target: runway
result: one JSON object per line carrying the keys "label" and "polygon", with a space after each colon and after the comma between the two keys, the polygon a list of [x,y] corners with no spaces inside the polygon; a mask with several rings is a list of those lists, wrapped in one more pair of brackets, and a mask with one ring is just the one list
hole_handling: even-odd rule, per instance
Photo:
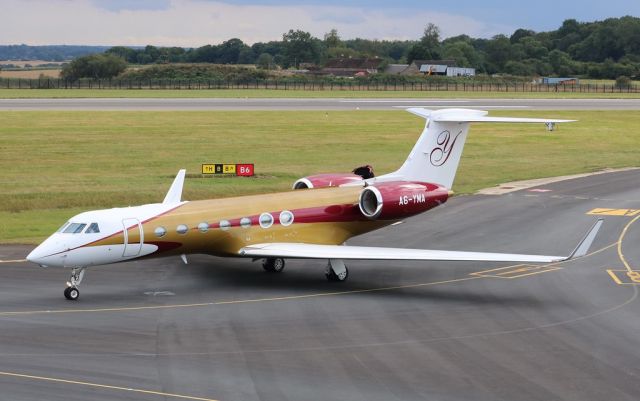
{"label": "runway", "polygon": [[151,111],[204,110],[328,110],[390,110],[397,108],[417,107],[436,108],[450,107],[513,110],[525,109],[530,110],[542,109],[547,110],[640,110],[640,99],[326,99],[322,99],[228,98],[186,98],[176,99],[156,98],[152,99],[134,98],[89,98],[85,99],[0,99],[0,111],[39,110],[99,110],[108,111],[147,110]]}
{"label": "runway", "polygon": [[[329,283],[323,277],[324,261],[289,261],[283,274],[267,274],[256,261],[193,255],[186,266],[176,257],[95,268],[87,272],[78,302],[65,301],[62,291],[69,272],[16,262],[0,263],[0,399],[19,400],[450,400],[632,400],[640,399],[640,311],[633,267],[640,266],[640,174],[635,170],[581,178],[498,196],[457,196],[435,210],[357,239],[350,244],[460,250],[568,255],[599,215],[608,215],[588,257],[549,266],[513,266],[482,263],[351,262],[349,282]],[[27,246],[4,246],[0,248],[0,260],[21,259],[31,248]]]}

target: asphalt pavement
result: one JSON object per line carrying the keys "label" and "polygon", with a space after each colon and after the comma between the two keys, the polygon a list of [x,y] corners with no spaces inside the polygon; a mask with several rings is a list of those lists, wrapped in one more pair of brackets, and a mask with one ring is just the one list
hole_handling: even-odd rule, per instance
{"label": "asphalt pavement", "polygon": [[[322,400],[640,400],[640,312],[634,268],[640,266],[640,172],[631,170],[571,180],[497,196],[481,195],[455,197],[435,210],[353,240],[350,244],[458,250],[533,253],[557,255],[569,254],[599,215],[606,219],[588,257],[559,264],[518,266],[486,263],[408,262],[350,262],[350,279],[343,284],[325,281],[323,261],[290,260],[282,274],[266,274],[258,262],[193,255],[185,266],[177,256],[94,268],[86,273],[79,302],[65,301],[62,291],[69,272],[19,262],[0,262],[0,400]],[[0,260],[23,259],[31,246],[0,246]]]}
{"label": "asphalt pavement", "polygon": [[420,107],[433,108],[443,108],[448,107],[513,110],[525,109],[532,110],[540,109],[547,110],[640,110],[640,99],[373,99],[343,98],[331,99],[323,98],[319,99],[297,98],[282,99],[268,98],[261,99],[251,98],[155,98],[151,99],[139,98],[86,98],[82,99],[0,99],[0,111],[15,110],[97,110],[112,111],[135,110],[175,111],[182,110],[346,110],[390,110],[394,108]]}

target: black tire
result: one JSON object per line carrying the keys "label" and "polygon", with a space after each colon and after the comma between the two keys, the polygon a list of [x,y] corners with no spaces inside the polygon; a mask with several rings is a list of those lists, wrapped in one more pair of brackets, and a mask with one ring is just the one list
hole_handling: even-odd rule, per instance
{"label": "black tire", "polygon": [[283,258],[267,258],[263,260],[263,267],[265,271],[269,272],[278,273],[282,272],[285,266],[285,262]]}
{"label": "black tire", "polygon": [[73,287],[67,287],[64,291],[64,295],[66,299],[74,301],[78,299],[79,297],[79,291],[77,288]]}

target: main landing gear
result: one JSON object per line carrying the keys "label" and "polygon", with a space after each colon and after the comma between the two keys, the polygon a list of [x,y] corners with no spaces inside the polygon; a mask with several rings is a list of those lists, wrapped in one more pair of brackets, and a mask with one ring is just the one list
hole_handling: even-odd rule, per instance
{"label": "main landing gear", "polygon": [[269,272],[278,273],[282,272],[285,266],[285,262],[283,258],[266,258],[265,260],[264,258],[262,265],[265,271]]}
{"label": "main landing gear", "polygon": [[[348,276],[348,270],[342,259],[329,259],[325,272],[325,276],[329,282],[343,282],[347,280]],[[282,258],[264,258],[262,264],[265,271],[273,273],[278,273],[282,272],[285,266],[285,260]]]}
{"label": "main landing gear", "polygon": [[341,259],[330,259],[325,270],[325,276],[329,282],[343,282],[347,280],[348,276],[348,270],[344,263]]}
{"label": "main landing gear", "polygon": [[64,295],[66,299],[76,301],[79,297],[79,292],[78,287],[82,281],[85,271],[84,266],[79,268],[74,268],[69,279],[67,283],[67,287],[64,291]]}

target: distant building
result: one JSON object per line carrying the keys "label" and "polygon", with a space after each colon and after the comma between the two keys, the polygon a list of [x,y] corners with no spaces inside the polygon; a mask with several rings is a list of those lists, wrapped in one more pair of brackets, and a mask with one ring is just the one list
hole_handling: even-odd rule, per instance
{"label": "distant building", "polygon": [[579,80],[578,78],[568,77],[563,77],[559,78],[553,77],[543,77],[538,80],[538,83],[542,84],[553,85],[577,85],[579,84]]}
{"label": "distant building", "polygon": [[443,64],[422,64],[420,67],[419,72],[424,74],[427,75],[446,75],[446,73],[448,66]]}
{"label": "distant building", "polygon": [[329,59],[323,68],[318,71],[319,74],[349,77],[358,76],[364,76],[377,73],[379,68],[382,64],[383,60],[379,58],[337,58],[335,59]]}
{"label": "distant building", "polygon": [[409,64],[389,64],[385,70],[384,73],[389,74],[402,74],[409,66]]}
{"label": "distant building", "polygon": [[459,67],[447,67],[446,74],[448,76],[475,76],[475,68]]}
{"label": "distant building", "polygon": [[455,60],[415,60],[399,73],[405,75],[414,75],[419,74],[430,75],[453,76],[475,76],[475,68],[457,67]]}
{"label": "distant building", "polygon": [[409,65],[402,73],[404,75],[415,75],[421,73],[421,68],[425,65],[436,65],[455,66],[455,60],[413,60]]}

